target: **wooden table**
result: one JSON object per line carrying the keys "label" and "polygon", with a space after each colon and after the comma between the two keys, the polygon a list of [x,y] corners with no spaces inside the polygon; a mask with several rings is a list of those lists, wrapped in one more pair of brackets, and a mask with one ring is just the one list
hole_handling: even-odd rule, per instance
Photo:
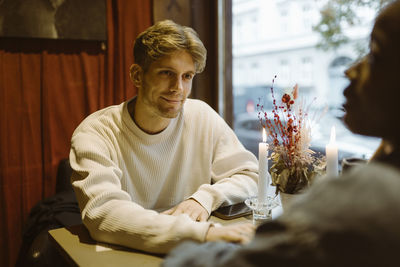
{"label": "wooden table", "polygon": [[162,257],[158,255],[154,255],[147,253],[119,246],[96,242],[90,237],[86,228],[82,225],[71,226],[73,227],[55,229],[49,231],[50,240],[55,244],[71,266],[93,267],[108,266],[138,266],[142,267],[151,266],[159,266],[162,261]]}
{"label": "wooden table", "polygon": [[[86,228],[82,225],[72,226],[73,227],[55,229],[49,231],[49,239],[56,245],[59,250],[72,266],[92,267],[111,266],[135,266],[146,267],[159,266],[163,260],[163,256],[148,253],[119,246],[96,242],[90,237]],[[209,219],[213,222],[224,225],[245,222],[251,222],[251,216],[238,218],[231,220],[223,220],[213,216]],[[279,215],[281,211],[279,207],[278,209],[274,209],[272,214],[273,218]]]}

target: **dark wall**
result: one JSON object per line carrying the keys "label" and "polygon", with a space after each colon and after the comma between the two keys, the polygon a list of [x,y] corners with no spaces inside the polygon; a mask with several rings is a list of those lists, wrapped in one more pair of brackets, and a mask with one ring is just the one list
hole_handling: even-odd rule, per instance
{"label": "dark wall", "polygon": [[177,0],[173,1],[157,0],[153,0],[153,7],[154,21],[166,19],[171,19],[180,24],[192,27],[196,30],[204,44],[208,52],[207,59],[207,64],[204,72],[196,76],[193,83],[193,88],[191,97],[203,100],[213,107],[216,111],[220,112],[218,88],[218,52],[218,30],[224,30],[224,48],[223,55],[225,67],[224,73],[222,78],[225,82],[223,100],[224,106],[222,112],[226,121],[231,125],[232,119],[232,90],[231,67],[232,50],[231,43],[231,0],[221,0],[225,7],[225,11],[223,18],[228,27],[221,29],[218,28],[218,1],[214,0]]}
{"label": "dark wall", "polygon": [[57,167],[61,159],[68,157],[72,132],[87,115],[106,106],[120,103],[136,93],[135,89],[129,79],[129,67],[133,62],[132,44],[136,36],[151,24],[151,0],[106,0],[107,8],[107,42],[71,40],[63,40],[16,38],[0,38],[0,243],[0,266],[13,267],[21,244],[23,231],[31,208],[39,201],[55,194]]}

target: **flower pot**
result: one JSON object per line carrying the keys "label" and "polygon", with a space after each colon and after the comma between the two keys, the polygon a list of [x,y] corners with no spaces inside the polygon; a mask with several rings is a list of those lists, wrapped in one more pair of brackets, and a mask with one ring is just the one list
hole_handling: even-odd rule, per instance
{"label": "flower pot", "polygon": [[291,194],[287,193],[279,192],[282,208],[285,211],[291,204],[294,201],[301,195],[299,194]]}

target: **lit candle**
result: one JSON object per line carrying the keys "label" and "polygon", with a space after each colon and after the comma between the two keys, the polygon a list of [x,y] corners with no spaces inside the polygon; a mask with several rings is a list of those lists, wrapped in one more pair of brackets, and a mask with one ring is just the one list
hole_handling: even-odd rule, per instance
{"label": "lit candle", "polygon": [[263,142],[259,142],[259,170],[258,191],[258,203],[265,203],[266,198],[267,196],[267,192],[269,184],[268,177],[268,150],[267,137],[266,132],[264,127],[263,129]]}
{"label": "lit candle", "polygon": [[335,135],[335,129],[334,125],[331,129],[331,132],[330,141],[326,146],[326,153],[327,163],[326,170],[326,174],[330,176],[338,176],[338,149],[335,140],[336,133]]}

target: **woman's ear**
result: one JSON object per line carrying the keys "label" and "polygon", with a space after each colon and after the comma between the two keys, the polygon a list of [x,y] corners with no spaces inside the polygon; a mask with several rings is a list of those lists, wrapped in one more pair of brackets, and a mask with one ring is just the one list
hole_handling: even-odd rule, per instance
{"label": "woman's ear", "polygon": [[141,67],[137,64],[132,64],[130,68],[130,77],[136,88],[137,86],[137,88],[141,87],[142,81],[142,77],[143,71]]}

